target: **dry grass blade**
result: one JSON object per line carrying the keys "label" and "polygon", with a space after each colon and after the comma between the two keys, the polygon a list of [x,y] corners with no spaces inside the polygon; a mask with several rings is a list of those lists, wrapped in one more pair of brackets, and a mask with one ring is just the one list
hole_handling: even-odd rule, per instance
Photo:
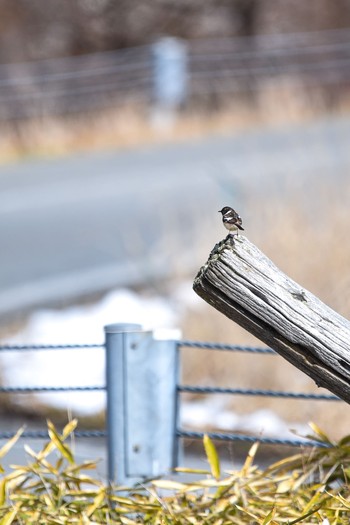
{"label": "dry grass blade", "polygon": [[250,449],[248,453],[247,457],[241,471],[241,474],[243,477],[247,475],[252,465],[259,446],[259,443],[254,443]]}
{"label": "dry grass blade", "polygon": [[11,439],[10,439],[1,447],[0,452],[0,458],[3,458],[14,445],[18,440],[23,432],[25,428],[26,427],[21,427]]}
{"label": "dry grass blade", "polygon": [[206,454],[211,470],[212,475],[215,479],[219,479],[221,474],[220,467],[220,461],[214,444],[208,435],[204,435],[203,441],[204,447]]}
{"label": "dry grass blade", "polygon": [[[345,438],[333,447],[303,452],[278,462],[262,471],[253,464],[258,445],[251,447],[242,469],[227,474],[218,479],[218,459],[214,445],[206,439],[206,451],[214,465],[212,475],[205,470],[200,472],[205,477],[194,482],[180,482],[172,480],[158,479],[132,489],[117,487],[113,490],[102,482],[89,477],[83,472],[85,468],[95,468],[95,462],[86,462],[80,465],[71,462],[73,458],[61,445],[72,430],[72,425],[60,435],[50,423],[51,446],[45,445],[43,451],[36,454],[29,449],[32,462],[4,476],[0,483],[0,525],[48,525],[87,524],[91,525],[114,524],[136,525],[142,523],[149,525],[226,525],[233,524],[244,525],[331,524],[341,525],[350,523],[350,492],[344,473],[349,467],[349,440]],[[56,448],[61,457],[52,466],[47,459],[47,451]],[[184,475],[192,469],[180,469]],[[168,491],[165,497],[162,491]]]}
{"label": "dry grass blade", "polygon": [[[187,484],[178,482],[172,480],[158,479],[159,480],[154,480],[152,483],[153,486],[159,488],[166,490],[177,491],[185,491],[189,489],[189,487]],[[192,487],[193,485],[189,486]]]}
{"label": "dry grass blade", "polygon": [[15,507],[14,509],[8,511],[3,517],[0,522],[0,525],[11,525],[14,521],[17,515],[18,511]]}
{"label": "dry grass blade", "polygon": [[177,467],[173,470],[177,473],[192,474],[198,474],[209,475],[212,473],[208,470],[204,469],[194,469],[182,467]]}
{"label": "dry grass blade", "polygon": [[55,428],[53,424],[48,420],[48,433],[51,441],[60,452],[64,458],[68,460],[72,464],[74,463],[74,459],[72,454],[68,446],[63,443],[64,439],[72,432],[65,432],[65,428],[61,438]]}
{"label": "dry grass blade", "polygon": [[106,495],[106,489],[102,488],[97,494],[94,499],[91,505],[88,506],[86,510],[86,516],[91,517],[96,510],[100,507],[101,507],[103,502],[104,502]]}
{"label": "dry grass blade", "polygon": [[309,425],[312,430],[314,434],[315,435],[309,436],[305,436],[312,440],[316,440],[320,441],[320,442],[328,445],[335,446],[335,443],[331,441],[328,437],[315,423],[309,421]]}
{"label": "dry grass blade", "polygon": [[5,478],[0,481],[0,507],[4,505],[6,501],[6,492],[7,482],[6,478]]}
{"label": "dry grass blade", "polygon": [[[62,434],[62,438],[58,437],[58,442],[62,442],[69,437],[75,429],[77,425],[77,421],[78,420],[74,419],[67,424],[64,428]],[[57,447],[53,440],[50,440],[38,454],[38,461],[46,457]],[[50,431],[56,433],[56,430],[52,422],[49,419],[47,422],[48,428],[48,432],[50,435]],[[68,455],[70,452],[68,450]]]}
{"label": "dry grass blade", "polygon": [[263,519],[262,525],[270,525],[273,520],[276,510],[274,507],[268,514],[264,520]]}

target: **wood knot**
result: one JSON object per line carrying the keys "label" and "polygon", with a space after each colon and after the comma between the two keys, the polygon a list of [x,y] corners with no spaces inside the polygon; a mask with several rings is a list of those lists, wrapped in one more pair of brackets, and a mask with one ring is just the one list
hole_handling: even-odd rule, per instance
{"label": "wood knot", "polygon": [[300,291],[291,292],[292,297],[298,300],[303,302],[307,302],[307,297],[306,299],[305,291],[303,290],[298,290]]}

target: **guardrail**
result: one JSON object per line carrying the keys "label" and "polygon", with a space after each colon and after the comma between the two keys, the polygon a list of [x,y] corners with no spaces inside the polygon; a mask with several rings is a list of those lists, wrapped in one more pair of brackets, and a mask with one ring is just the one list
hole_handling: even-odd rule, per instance
{"label": "guardrail", "polygon": [[[271,355],[275,352],[268,348],[179,340],[157,340],[152,331],[144,331],[139,324],[113,324],[105,326],[105,343],[85,345],[0,345],[0,351],[52,350],[71,349],[100,348],[106,352],[106,386],[30,387],[0,387],[0,393],[83,391],[106,390],[107,400],[107,430],[76,431],[76,437],[107,437],[108,478],[112,481],[121,484],[130,484],[161,475],[178,465],[181,438],[203,439],[204,433],[181,428],[179,417],[180,398],[182,393],[242,395],[240,396],[271,396],[286,399],[304,399],[337,402],[342,401],[334,395],[323,395],[283,391],[225,388],[189,385],[180,385],[179,380],[179,371],[180,365],[179,352],[180,348],[197,348],[212,351],[245,352],[251,354]],[[226,441],[260,442],[266,444],[297,446],[327,446],[316,441],[245,435],[233,433],[209,432],[210,438]],[[26,438],[46,438],[48,433],[28,431],[21,435]],[[9,439],[14,433],[2,432],[0,439]]]}

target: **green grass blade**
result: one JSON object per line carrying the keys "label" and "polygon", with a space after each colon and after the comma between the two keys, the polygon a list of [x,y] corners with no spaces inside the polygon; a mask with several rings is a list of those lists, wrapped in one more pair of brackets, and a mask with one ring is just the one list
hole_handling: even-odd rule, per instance
{"label": "green grass blade", "polygon": [[220,466],[220,462],[215,445],[214,444],[207,434],[205,434],[203,440],[203,442],[208,461],[210,466],[212,475],[217,479],[219,479],[221,474]]}

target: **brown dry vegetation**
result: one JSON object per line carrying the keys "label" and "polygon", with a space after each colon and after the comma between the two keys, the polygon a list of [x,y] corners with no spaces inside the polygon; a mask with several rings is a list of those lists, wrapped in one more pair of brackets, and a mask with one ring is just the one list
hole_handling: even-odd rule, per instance
{"label": "brown dry vegetation", "polygon": [[[54,157],[82,151],[103,150],[114,148],[121,149],[161,142],[182,141],[207,135],[209,133],[231,132],[254,128],[257,124],[264,125],[270,125],[276,122],[276,116],[272,108],[266,107],[266,115],[260,115],[257,122],[256,110],[245,107],[237,107],[233,107],[209,113],[198,110],[193,110],[170,122],[153,119],[151,111],[144,108],[135,109],[135,107],[111,109],[107,111],[75,118],[47,118],[41,121],[35,120],[20,123],[16,128],[10,125],[2,128],[0,142],[0,162],[8,162],[25,157],[38,156]],[[305,120],[308,116],[295,108],[294,121]]]}
{"label": "brown dry vegetation", "polygon": [[[331,443],[322,430],[313,425],[311,438],[323,446],[296,454],[269,465],[262,471],[254,462],[259,448],[257,442],[251,447],[241,468],[222,472],[218,455],[214,445],[208,436],[204,436],[203,443],[208,463],[204,469],[176,469],[182,476],[181,480],[158,478],[142,482],[131,487],[105,483],[88,473],[96,469],[97,462],[89,460],[77,464],[74,455],[75,431],[78,420],[71,420],[60,434],[52,422],[48,421],[49,440],[38,453],[25,444],[27,460],[25,465],[11,465],[11,472],[3,474],[1,479],[0,516],[2,524],[39,524],[58,523],[64,525],[69,523],[118,524],[136,525],[140,523],[178,525],[183,523],[215,525],[225,523],[274,525],[304,523],[349,524],[349,435],[338,443]],[[0,458],[4,457],[15,444],[23,431],[23,427],[0,450]]]}
{"label": "brown dry vegetation", "polygon": [[311,121],[330,111],[338,115],[348,114],[350,110],[350,99],[343,93],[336,104],[329,105],[327,93],[312,85],[308,90],[296,80],[266,81],[253,100],[248,102],[239,96],[230,96],[216,107],[210,109],[205,105],[196,105],[179,114],[177,118],[163,119],[157,118],[151,108],[125,104],[90,113],[71,116],[56,116],[1,124],[0,133],[0,163],[35,156],[54,157],[84,151],[114,149],[123,149],[147,144],[187,140],[208,135],[212,133],[233,133],[251,129]]}

